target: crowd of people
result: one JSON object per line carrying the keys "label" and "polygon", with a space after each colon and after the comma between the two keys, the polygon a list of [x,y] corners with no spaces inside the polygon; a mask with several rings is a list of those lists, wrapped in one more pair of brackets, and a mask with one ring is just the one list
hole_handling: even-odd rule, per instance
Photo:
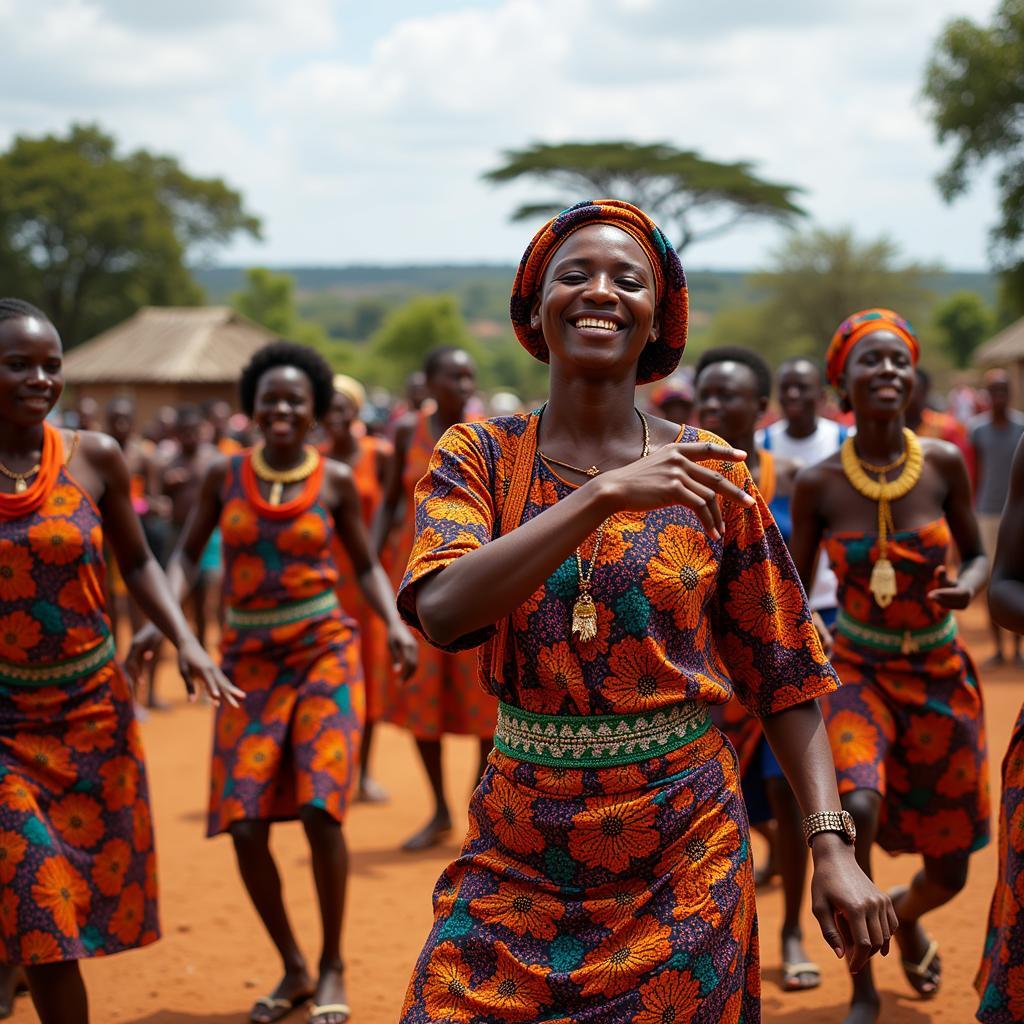
{"label": "crowd of people", "polygon": [[[986,737],[979,675],[953,617],[987,587],[992,559],[993,663],[1021,662],[1024,427],[1004,372],[990,372],[977,392],[935,399],[914,328],[891,309],[864,309],[845,320],[819,354],[769,367],[756,351],[730,346],[703,351],[691,372],[678,369],[687,336],[687,283],[675,251],[642,210],[605,200],[579,204],[543,226],[528,246],[512,288],[512,324],[524,348],[551,367],[549,393],[527,412],[503,393],[490,409],[478,398],[472,357],[456,346],[432,350],[400,401],[384,405],[310,349],[283,340],[264,347],[241,372],[238,402],[167,409],[141,431],[131,401],[61,403],[61,341],[44,311],[12,298],[0,302],[0,966],[0,1014],[25,983],[44,1024],[88,1021],[79,961],[158,940],[158,888],[139,716],[162,710],[154,668],[169,641],[189,692],[215,704],[206,834],[231,836],[242,882],[281,960],[281,981],[250,1008],[255,1024],[279,1020],[307,1002],[313,1024],[344,1024],[350,1017],[341,944],[349,864],[344,829],[349,802],[388,800],[371,767],[374,724],[390,721],[413,736],[433,801],[429,818],[402,846],[413,853],[443,841],[454,820],[442,775],[443,737],[459,733],[479,740],[478,777],[463,847],[434,890],[435,920],[407,989],[402,1024],[449,1021],[748,1022],[761,1019],[755,888],[781,877],[783,989],[796,992],[822,984],[800,923],[810,873],[811,904],[827,945],[850,966],[849,1024],[880,1019],[870,957],[896,945],[908,985],[924,1000],[940,992],[943,961],[925,915],[955,898],[991,832]],[[1024,1020],[1020,829],[1024,720],[1006,759],[997,886],[980,974],[978,1019],[993,1024]],[[281,820],[302,822],[324,933],[317,969],[306,963],[288,916],[269,832]],[[885,895],[871,882],[874,847],[921,858],[907,885]],[[747,828],[763,833],[769,853],[754,871]]]}

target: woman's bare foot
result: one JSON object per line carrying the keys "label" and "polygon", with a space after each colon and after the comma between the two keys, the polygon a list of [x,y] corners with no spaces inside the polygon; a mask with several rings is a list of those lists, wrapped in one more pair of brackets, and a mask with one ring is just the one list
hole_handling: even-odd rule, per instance
{"label": "woman's bare foot", "polygon": [[803,943],[801,929],[784,929],[782,935],[782,953],[784,977],[783,984],[784,991],[798,991],[816,988],[821,985],[821,975],[819,967],[810,961]]}
{"label": "woman's bare foot", "polygon": [[374,778],[367,776],[363,776],[360,783],[356,799],[360,802],[375,804],[383,804],[388,802],[390,798],[388,793]]}
{"label": "woman's bare foot", "polygon": [[880,1017],[880,1001],[877,995],[871,996],[859,996],[855,994],[848,1013],[842,1024],[876,1024]]}
{"label": "woman's bare foot", "polygon": [[310,1024],[345,1024],[349,1019],[350,1015],[344,978],[344,966],[339,963],[322,967],[314,999],[314,1005],[309,1017]]}
{"label": "woman's bare foot", "polygon": [[434,813],[434,817],[420,830],[412,836],[402,845],[401,849],[406,852],[417,852],[428,849],[438,844],[451,830],[451,820],[448,811]]}
{"label": "woman's bare foot", "polygon": [[894,934],[900,952],[902,967],[909,984],[922,998],[931,999],[937,994],[941,983],[942,969],[941,959],[938,953],[938,944],[928,936],[919,920],[904,920],[898,908],[907,892],[907,887],[892,890],[890,896],[901,923]]}

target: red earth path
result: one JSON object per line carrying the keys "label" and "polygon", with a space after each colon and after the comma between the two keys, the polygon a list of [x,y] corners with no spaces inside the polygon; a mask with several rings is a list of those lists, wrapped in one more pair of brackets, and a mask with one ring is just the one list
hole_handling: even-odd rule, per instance
{"label": "red earth path", "polygon": [[[84,964],[94,1024],[230,1024],[245,1021],[251,1001],[274,987],[280,973],[273,951],[241,885],[228,838],[204,839],[211,709],[176,700],[172,711],[151,716],[143,728],[155,815],[164,939],[151,947]],[[347,824],[353,863],[345,938],[353,1024],[395,1024],[411,969],[431,922],[430,896],[438,874],[459,849],[475,754],[476,741],[454,738],[446,743],[449,794],[458,811],[452,840],[427,854],[400,854],[399,843],[424,821],[430,801],[410,738],[387,726],[379,728],[375,758],[376,775],[393,797],[387,806],[355,805]],[[973,859],[967,888],[952,904],[928,917],[928,927],[941,942],[945,976],[940,997],[928,1003],[916,999],[903,978],[896,952],[878,965],[883,1024],[922,1024],[933,1021],[960,1024],[973,1020],[977,1001],[971,983],[979,961],[987,909],[996,870],[994,842]],[[763,1003],[765,1024],[842,1021],[849,985],[843,967],[823,943],[808,909],[805,922],[809,953],[823,966],[823,986],[808,993],[782,993],[778,937],[782,898],[777,886],[759,894],[763,969]],[[315,966],[319,943],[319,927],[307,849],[298,824],[276,825],[272,841],[285,881],[287,903],[310,963]],[[1022,672],[1008,668],[984,676],[994,800],[998,798],[998,769],[1024,690]],[[875,859],[879,883],[888,887],[908,880],[918,864],[913,857],[890,858],[880,852]],[[964,617],[964,636],[979,662],[991,652],[980,603]],[[168,663],[162,670],[163,694],[176,696],[181,688]],[[12,1020],[19,1024],[37,1020],[27,999],[20,999]],[[297,1009],[286,1021],[305,1021],[305,1011]]]}

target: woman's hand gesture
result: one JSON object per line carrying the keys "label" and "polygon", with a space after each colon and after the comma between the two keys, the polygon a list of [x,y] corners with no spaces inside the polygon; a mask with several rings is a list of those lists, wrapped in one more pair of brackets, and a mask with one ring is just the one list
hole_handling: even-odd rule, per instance
{"label": "woman's hand gesture", "polygon": [[401,622],[397,622],[388,629],[388,645],[393,664],[393,670],[404,680],[409,679],[415,671],[418,663],[418,644],[409,629]]}
{"label": "woman's hand gesture", "polygon": [[720,497],[748,506],[754,505],[754,498],[723,475],[719,468],[700,464],[704,462],[743,462],[747,456],[745,452],[708,441],[667,444],[649,457],[640,459],[626,466],[602,474],[593,482],[603,488],[613,511],[646,511],[673,505],[684,505],[695,512],[713,539],[720,539],[724,530],[724,521],[719,502]]}
{"label": "woman's hand gesture", "polygon": [[944,608],[954,610],[962,610],[968,607],[974,596],[972,590],[955,579],[950,577],[948,569],[943,565],[934,570],[935,586],[927,595],[929,599]]}
{"label": "woman's hand gesture", "polygon": [[889,897],[875,886],[857,864],[853,850],[838,834],[822,833],[814,838],[814,867],[811,890],[813,911],[826,941],[840,959],[846,957],[850,973],[857,974],[876,953],[888,954],[891,937],[898,925],[898,920]]}

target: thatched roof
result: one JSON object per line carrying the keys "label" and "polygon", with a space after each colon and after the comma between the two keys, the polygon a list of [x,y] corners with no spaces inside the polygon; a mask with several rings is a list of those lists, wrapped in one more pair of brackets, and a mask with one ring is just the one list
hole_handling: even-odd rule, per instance
{"label": "thatched roof", "polygon": [[129,319],[70,351],[65,358],[65,380],[72,385],[103,383],[233,383],[256,350],[275,338],[274,333],[244,317],[228,307],[144,307]]}
{"label": "thatched roof", "polygon": [[979,365],[987,367],[1002,366],[1024,361],[1024,317],[1009,326],[979,347],[975,354],[975,360]]}

